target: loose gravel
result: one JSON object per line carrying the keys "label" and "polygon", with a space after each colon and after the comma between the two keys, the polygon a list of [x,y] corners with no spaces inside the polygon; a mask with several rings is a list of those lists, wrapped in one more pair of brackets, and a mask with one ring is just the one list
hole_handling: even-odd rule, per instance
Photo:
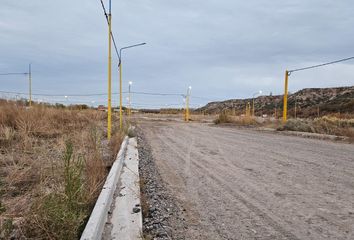
{"label": "loose gravel", "polygon": [[171,193],[167,190],[159,173],[152,155],[151,148],[145,139],[143,132],[138,128],[136,129],[138,142],[139,160],[139,168],[142,206],[143,210],[143,232],[145,239],[167,240],[168,239],[186,239],[185,235],[185,231],[187,228],[185,217],[184,209],[177,204]]}

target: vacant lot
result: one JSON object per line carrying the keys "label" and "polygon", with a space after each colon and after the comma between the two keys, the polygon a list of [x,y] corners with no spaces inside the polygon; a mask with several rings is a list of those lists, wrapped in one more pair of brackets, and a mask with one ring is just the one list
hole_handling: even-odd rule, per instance
{"label": "vacant lot", "polygon": [[18,103],[12,102],[0,101],[0,239],[78,239],[102,186],[110,166],[120,146],[121,134],[117,130],[109,143],[106,139],[105,128],[107,114],[93,110],[58,109],[50,106],[38,105],[28,108]]}
{"label": "vacant lot", "polygon": [[354,145],[348,144],[286,136],[277,134],[217,127],[205,124],[168,122],[150,122],[145,119],[140,125],[148,142],[151,146],[154,160],[166,186],[176,198],[179,205],[186,210],[187,232],[187,239],[354,239]]}

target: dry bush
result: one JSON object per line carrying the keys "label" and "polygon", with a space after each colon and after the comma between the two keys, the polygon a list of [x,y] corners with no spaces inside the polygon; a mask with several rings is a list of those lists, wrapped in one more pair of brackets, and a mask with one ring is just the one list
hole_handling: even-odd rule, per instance
{"label": "dry bush", "polygon": [[103,185],[105,179],[106,173],[106,164],[103,157],[101,146],[101,141],[102,137],[96,127],[92,127],[89,135],[87,139],[87,145],[89,154],[86,159],[85,174],[85,179],[86,183],[87,201],[92,205],[94,204],[95,200],[98,196]]}
{"label": "dry bush", "polygon": [[222,112],[214,122],[215,124],[230,123],[240,126],[249,126],[258,125],[258,123],[255,118],[248,116],[243,116],[237,117],[239,116],[233,116],[229,115],[226,113]]}
{"label": "dry bush", "polygon": [[116,132],[115,132],[111,138],[110,142],[109,143],[110,156],[110,160],[113,162],[115,159],[115,157],[118,153],[123,140],[124,134],[118,131]]}
{"label": "dry bush", "polygon": [[313,122],[313,127],[314,125],[315,132],[333,135],[337,135],[346,136],[352,138],[354,137],[354,119],[342,119],[334,117],[329,117],[325,116],[320,118],[316,118]]}
{"label": "dry bush", "polygon": [[354,118],[339,118],[331,116],[324,116],[320,118],[316,118],[314,121],[315,124],[326,124],[343,128],[354,127]]}
{"label": "dry bush", "polygon": [[0,145],[7,145],[11,143],[14,140],[15,136],[15,132],[13,128],[12,127],[0,125]]}
{"label": "dry bush", "polygon": [[322,116],[324,117],[317,118],[313,120],[307,119],[289,119],[285,124],[278,128],[278,130],[282,130],[295,131],[325,134],[342,136],[346,136],[350,138],[354,138],[354,119],[350,119],[344,118],[346,119],[339,118],[332,116]]}
{"label": "dry bush", "polygon": [[244,116],[246,117],[237,117],[233,119],[233,123],[235,123],[237,125],[243,126],[247,126],[258,125],[258,123],[255,118],[251,117]]}
{"label": "dry bush", "polygon": [[26,234],[26,237],[40,239],[74,239],[78,238],[80,234],[80,230],[84,224],[88,214],[89,210],[87,202],[85,200],[85,191],[83,180],[84,160],[82,155],[75,156],[74,153],[73,144],[69,141],[67,141],[62,158],[64,167],[60,170],[63,183],[63,188],[58,191],[54,191],[46,194],[42,197],[36,199],[35,203],[31,207],[31,211],[26,214],[24,230]]}
{"label": "dry bush", "polygon": [[214,121],[215,124],[232,123],[233,122],[229,115],[224,112],[223,112],[221,113],[220,113],[218,117]]}
{"label": "dry bush", "polygon": [[[10,228],[2,223],[9,221],[14,222],[14,229],[21,229],[22,233],[15,238],[46,239],[78,239],[107,175],[111,163],[119,149],[123,134],[117,131],[109,144],[105,137],[106,114],[92,110],[76,110],[60,109],[42,106],[34,106],[30,109],[5,102],[0,102],[0,192],[1,196],[0,207],[2,214],[0,218],[0,239],[3,237],[2,233]],[[63,158],[63,151],[68,156],[69,151],[70,158]],[[68,147],[67,141],[70,140],[72,147]]]}
{"label": "dry bush", "polygon": [[278,130],[283,131],[292,131],[309,132],[315,132],[315,130],[309,120],[295,119],[289,119],[286,123],[278,128]]}
{"label": "dry bush", "polygon": [[15,123],[17,118],[19,114],[19,110],[18,107],[12,104],[5,104],[3,103],[0,107],[0,125],[2,126],[6,126],[10,127],[15,128]]}

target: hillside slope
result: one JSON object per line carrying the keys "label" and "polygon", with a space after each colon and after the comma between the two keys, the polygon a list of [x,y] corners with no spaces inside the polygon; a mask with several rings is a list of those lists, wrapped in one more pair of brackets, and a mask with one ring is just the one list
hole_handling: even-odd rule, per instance
{"label": "hillside slope", "polygon": [[[330,113],[345,113],[354,114],[354,86],[349,87],[327,88],[308,88],[289,95],[288,102],[289,115],[294,115],[295,103],[296,102],[298,116],[303,117],[317,116],[318,114],[322,115]],[[226,101],[216,102],[210,102],[205,106],[196,110],[211,114],[219,113],[224,110],[235,112],[236,114],[240,114],[244,113],[248,101],[252,106],[252,99],[231,99]],[[255,98],[255,111],[256,115],[265,114],[274,115],[276,109],[279,116],[283,108],[283,95],[278,95],[276,96],[262,96]]]}

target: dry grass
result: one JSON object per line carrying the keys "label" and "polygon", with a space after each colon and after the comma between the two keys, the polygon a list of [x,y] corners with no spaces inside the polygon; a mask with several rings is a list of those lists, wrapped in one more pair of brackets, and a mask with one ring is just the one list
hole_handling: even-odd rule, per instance
{"label": "dry grass", "polygon": [[106,114],[92,110],[77,110],[59,109],[41,106],[35,106],[30,109],[1,101],[0,106],[0,211],[0,224],[1,230],[0,239],[14,238],[49,239],[74,239],[78,237],[84,226],[115,156],[119,149],[123,134],[116,130],[110,143],[105,138]]}
{"label": "dry grass", "polygon": [[214,121],[215,124],[220,124],[231,123],[233,122],[231,118],[232,117],[227,114],[223,112],[221,113],[220,113],[216,119]]}
{"label": "dry grass", "polygon": [[248,116],[238,116],[230,115],[224,112],[223,112],[219,114],[219,115],[214,121],[215,124],[231,124],[241,126],[254,126],[259,124],[256,120],[255,118]]}
{"label": "dry grass", "polygon": [[334,114],[313,119],[289,119],[286,124],[283,124],[276,119],[267,119],[251,117],[243,116],[238,116],[230,115],[224,112],[222,112],[214,121],[215,124],[229,124],[241,126],[260,126],[264,127],[277,129],[281,131],[285,130],[290,131],[294,131],[315,133],[332,135],[343,136],[348,137],[350,142],[354,142],[354,120],[353,115],[347,114]]}
{"label": "dry grass", "polygon": [[308,119],[289,119],[286,124],[278,128],[278,130],[298,131],[305,132],[325,134],[350,137],[349,138],[352,142],[354,139],[354,118],[340,118],[333,116],[324,116],[319,118],[315,118],[314,120]]}

